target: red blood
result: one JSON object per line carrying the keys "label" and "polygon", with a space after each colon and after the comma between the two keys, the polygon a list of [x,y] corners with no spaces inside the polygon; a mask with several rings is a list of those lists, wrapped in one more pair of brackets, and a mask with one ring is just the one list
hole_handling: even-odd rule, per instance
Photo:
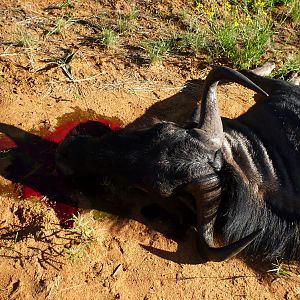
{"label": "red blood", "polygon": [[[81,124],[90,120],[86,120],[82,122],[68,122],[59,127],[53,132],[48,135],[47,134],[44,138],[47,140],[58,143],[64,139],[69,132],[71,130],[80,124]],[[101,119],[99,119],[96,121],[107,126],[112,130],[116,130],[120,128],[120,126],[109,121]]]}
{"label": "red blood", "polygon": [[71,219],[73,215],[77,215],[78,213],[78,208],[64,203],[55,201],[54,200],[45,201],[47,202],[45,203],[55,211],[56,216],[60,222],[60,225],[64,228],[72,228],[74,223],[75,222],[69,219]]}
{"label": "red blood", "polygon": [[[78,213],[78,208],[69,204],[64,203],[60,201],[54,195],[52,199],[45,198],[48,199],[44,202],[54,210],[57,217],[59,221],[61,226],[65,228],[71,228],[74,222],[69,219]],[[64,139],[69,132],[71,130],[81,124],[84,129],[85,134],[89,134],[89,131],[93,136],[97,132],[97,128],[90,126],[85,126],[85,122],[87,122],[90,120],[86,120],[82,122],[68,122],[59,127],[53,132],[48,133],[44,135],[40,138],[51,142],[58,143]],[[37,189],[27,185],[22,185],[22,198],[27,199],[33,197],[38,197],[42,199],[45,196]],[[17,147],[15,142],[6,136],[0,137],[0,151],[11,149]],[[116,130],[120,128],[120,126],[109,121],[101,119],[99,119],[95,121],[106,126],[112,130]],[[53,162],[54,153],[49,152],[49,164],[52,174],[55,174],[55,170],[51,165],[51,161]],[[47,162],[44,162],[46,166],[47,168]],[[57,175],[50,175],[55,176]]]}
{"label": "red blood", "polygon": [[29,186],[23,185],[22,188],[22,196],[25,200],[26,199],[33,197],[43,197],[43,196],[40,192],[36,191],[30,187]]}
{"label": "red blood", "polygon": [[16,147],[16,143],[10,139],[10,138],[6,136],[2,136],[0,139],[0,151],[11,149],[11,148],[15,148]]}

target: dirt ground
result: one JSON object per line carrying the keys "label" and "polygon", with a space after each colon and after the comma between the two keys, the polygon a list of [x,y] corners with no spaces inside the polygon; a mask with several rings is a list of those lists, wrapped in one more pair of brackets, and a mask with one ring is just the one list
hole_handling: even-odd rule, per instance
{"label": "dirt ground", "polygon": [[[0,234],[0,299],[300,299],[300,282],[298,276],[277,276],[266,271],[279,266],[254,266],[237,258],[226,262],[198,264],[194,235],[190,232],[184,240],[179,242],[155,230],[140,218],[131,219],[106,215],[96,210],[89,199],[79,191],[74,190],[72,196],[76,201],[83,220],[77,231],[62,228],[53,209],[45,204],[52,200],[42,196],[24,199],[19,182],[5,178],[3,157],[1,156]],[[58,35],[41,36],[50,21],[55,20],[54,11],[44,9],[50,5],[50,1],[24,1],[2,0],[0,6],[0,41],[14,41],[20,26],[39,39],[34,49],[9,43],[0,45],[0,121],[29,132],[44,130],[53,131],[65,122],[89,118],[105,117],[126,126],[130,124],[136,127],[149,123],[154,118],[183,122],[187,120],[201,92],[202,81],[210,68],[197,56],[168,59],[156,65],[140,64],[132,59],[130,50],[126,48],[107,50],[97,46],[81,44],[77,35],[86,36],[92,34],[92,29],[80,24],[73,25],[72,29],[66,28]],[[254,102],[253,93],[236,85],[221,85],[218,91],[220,107],[223,116],[233,118],[246,111]],[[46,58],[64,54],[67,48],[76,53],[69,64],[72,71],[72,79],[66,76],[60,64],[50,69]],[[104,6],[97,1],[76,1],[76,15],[81,18],[100,13]],[[166,1],[166,5],[171,11],[181,6],[180,1]],[[117,8],[126,10],[128,5],[121,1],[114,1]],[[154,248],[169,251],[163,259],[157,250],[148,251]],[[96,197],[99,202],[106,196],[100,193]],[[109,1],[104,1],[109,9]],[[156,24],[150,24],[145,30]],[[137,201],[139,196],[133,195]]]}

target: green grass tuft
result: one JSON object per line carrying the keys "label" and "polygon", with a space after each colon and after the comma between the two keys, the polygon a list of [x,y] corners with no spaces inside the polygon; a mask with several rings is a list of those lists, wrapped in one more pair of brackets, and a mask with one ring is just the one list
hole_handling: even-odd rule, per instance
{"label": "green grass tuft", "polygon": [[49,36],[49,35],[60,34],[64,28],[66,28],[71,25],[75,22],[71,17],[62,16],[58,16],[60,17],[57,17],[52,28],[48,31],[46,35]]}
{"label": "green grass tuft", "polygon": [[93,250],[93,243],[97,240],[94,233],[94,229],[88,226],[89,221],[84,221],[84,219],[79,212],[77,216],[73,215],[73,217],[69,220],[74,222],[74,227],[66,230],[72,235],[72,240],[68,248],[65,248],[64,250],[69,260],[73,262],[77,261],[83,258],[84,255]]}
{"label": "green grass tuft", "polygon": [[17,46],[28,48],[34,48],[37,44],[37,40],[29,33],[24,30],[19,28],[16,32],[15,34],[16,38],[16,42]]}
{"label": "green grass tuft", "polygon": [[176,46],[180,48],[189,48],[195,52],[200,51],[206,48],[209,41],[207,35],[203,32],[199,32],[197,33],[193,32],[189,32],[179,36],[179,41],[178,41]]}
{"label": "green grass tuft", "polygon": [[271,20],[264,6],[264,2],[257,0],[250,5],[250,1],[245,1],[241,4],[232,5],[230,2],[225,1],[223,6],[213,5],[209,8],[204,8],[200,1],[196,8],[205,18],[207,23],[206,27],[201,26],[197,28],[192,28],[195,37],[199,37],[196,46],[207,53],[214,59],[221,58],[225,58],[237,68],[249,68],[258,64],[262,56],[267,50],[273,33]]}
{"label": "green grass tuft", "polygon": [[286,60],[280,68],[273,73],[273,77],[278,78],[276,79],[286,80],[289,74],[290,75],[292,74],[290,73],[295,73],[300,72],[300,51],[298,51],[288,56]]}
{"label": "green grass tuft", "polygon": [[120,33],[123,33],[127,31],[133,31],[134,27],[135,28],[138,11],[136,6],[133,6],[130,11],[127,15],[120,15],[119,17],[117,26]]}
{"label": "green grass tuft", "polygon": [[154,64],[160,61],[170,53],[172,49],[172,41],[168,40],[162,40],[160,41],[156,41],[146,42],[142,43],[142,46],[146,52],[147,56],[149,59],[151,64]]}
{"label": "green grass tuft", "polygon": [[108,28],[103,28],[103,30],[99,33],[98,34],[96,38],[100,43],[102,45],[107,48],[114,48],[116,45],[118,40],[118,36],[116,32],[112,29]]}
{"label": "green grass tuft", "polygon": [[293,0],[291,4],[290,14],[292,21],[296,23],[296,24],[300,22],[300,4],[299,0]]}
{"label": "green grass tuft", "polygon": [[276,276],[281,277],[299,277],[300,273],[299,263],[297,262],[283,263],[285,262],[276,262],[278,263],[273,263],[274,268],[267,271],[269,273],[274,273]]}

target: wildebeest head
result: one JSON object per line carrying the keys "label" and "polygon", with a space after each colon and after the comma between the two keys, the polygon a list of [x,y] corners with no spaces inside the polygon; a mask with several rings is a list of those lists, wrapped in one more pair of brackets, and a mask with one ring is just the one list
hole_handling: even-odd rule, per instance
{"label": "wildebeest head", "polygon": [[225,67],[214,68],[208,76],[205,83],[201,105],[196,108],[192,120],[185,128],[169,122],[159,122],[149,128],[133,131],[121,130],[116,132],[104,134],[101,138],[71,135],[60,145],[57,155],[57,164],[61,171],[70,175],[105,175],[121,179],[144,190],[164,196],[169,196],[179,191],[185,191],[194,197],[196,205],[200,246],[202,251],[208,260],[219,261],[232,257],[246,247],[260,232],[257,231],[230,245],[219,248],[214,248],[214,225],[220,201],[221,190],[219,174],[223,161],[221,151],[224,136],[221,118],[218,109],[216,97],[216,89],[219,80],[225,79],[237,82],[260,93],[267,94],[246,77],[237,72]]}
{"label": "wildebeest head", "polygon": [[[202,181],[211,176],[216,176],[216,172],[221,168],[221,157],[215,149],[211,149],[199,139],[196,133],[191,129],[185,129],[173,123],[166,122],[162,122],[154,125],[153,127],[132,132],[124,131],[117,132],[109,136],[103,138],[101,146],[110,150],[101,150],[105,152],[104,156],[107,162],[106,167],[101,170],[106,174],[123,179],[140,188],[149,192],[153,192],[162,196],[170,196],[175,192],[185,187],[189,182]],[[111,166],[111,160],[113,160],[114,167]]]}

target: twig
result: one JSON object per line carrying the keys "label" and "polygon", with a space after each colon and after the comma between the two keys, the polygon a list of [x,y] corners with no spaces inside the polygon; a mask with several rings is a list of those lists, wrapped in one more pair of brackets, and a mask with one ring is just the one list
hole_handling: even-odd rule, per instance
{"label": "twig", "polygon": [[99,73],[95,75],[93,75],[93,76],[81,79],[76,79],[70,80],[72,79],[66,79],[54,81],[50,81],[50,83],[68,82],[75,82],[73,83],[79,82],[92,80],[96,78],[98,76],[102,74],[103,73]]}
{"label": "twig", "polygon": [[4,54],[0,54],[0,57],[9,56],[14,56],[23,55],[27,55],[24,53],[2,53]]}

